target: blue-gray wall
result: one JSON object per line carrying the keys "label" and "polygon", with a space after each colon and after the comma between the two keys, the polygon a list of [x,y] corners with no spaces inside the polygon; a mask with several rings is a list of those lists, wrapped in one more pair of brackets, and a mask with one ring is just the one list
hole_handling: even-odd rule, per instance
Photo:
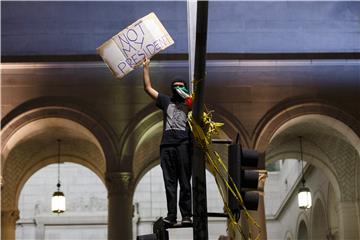
{"label": "blue-gray wall", "polygon": [[96,54],[96,48],[117,33],[138,19],[148,14],[153,11],[163,23],[170,34],[175,40],[175,44],[168,51],[174,53],[183,52],[187,52],[187,34],[186,11],[187,7],[186,2],[142,2],[135,1],[131,2],[2,2],[2,55],[48,54],[58,54],[62,55],[69,54]]}
{"label": "blue-gray wall", "polygon": [[[169,53],[187,53],[187,42],[186,1],[158,2],[124,2],[1,2],[1,25],[2,55],[44,55],[95,54],[96,47],[133,22],[151,12],[155,12],[175,41],[174,45],[164,52]],[[290,1],[278,2],[228,2],[210,1],[209,6],[209,19],[208,52],[224,53],[313,52],[360,52],[360,2],[294,2]]]}
{"label": "blue-gray wall", "polygon": [[215,52],[261,52],[265,53],[272,52],[360,52],[360,2],[312,2],[304,1],[300,2],[288,1],[281,2],[212,2],[209,13],[209,50]]}

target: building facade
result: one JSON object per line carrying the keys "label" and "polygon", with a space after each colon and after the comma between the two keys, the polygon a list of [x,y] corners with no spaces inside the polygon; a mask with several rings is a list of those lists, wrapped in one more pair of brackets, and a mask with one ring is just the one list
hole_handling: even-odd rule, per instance
{"label": "building facade", "polygon": [[[321,239],[324,234],[330,239],[360,239],[360,231],[360,32],[360,2],[295,2],[231,2],[209,1],[208,53],[205,98],[207,108],[214,111],[214,119],[224,123],[220,137],[232,139],[240,132],[243,146],[260,151],[268,164],[280,160],[299,159],[298,137],[302,135],[304,160],[307,164],[306,176],[310,188],[314,190],[313,209],[302,214],[296,207],[296,187],[299,183],[284,166],[284,173],[294,188],[276,192],[276,186],[283,187],[282,178],[269,173],[269,180],[278,181],[269,192],[275,195],[282,194],[281,204],[272,205],[266,195],[255,215],[262,227],[261,238],[275,239],[278,235],[269,229],[281,229],[281,239]],[[1,52],[2,56],[1,73],[1,125],[1,239],[15,239],[16,222],[19,218],[20,193],[28,179],[41,168],[58,161],[54,141],[59,138],[63,140],[61,161],[79,164],[91,170],[107,188],[107,239],[133,239],[133,202],[136,186],[150,169],[159,163],[159,146],[162,129],[162,114],[143,90],[141,67],[120,80],[115,79],[95,51],[96,47],[133,22],[151,12],[155,12],[175,41],[174,45],[152,59],[150,67],[153,84],[160,92],[168,93],[171,80],[176,77],[188,78],[187,2],[1,2]],[[218,150],[226,158],[226,147]],[[326,221],[326,229],[316,227]]]}

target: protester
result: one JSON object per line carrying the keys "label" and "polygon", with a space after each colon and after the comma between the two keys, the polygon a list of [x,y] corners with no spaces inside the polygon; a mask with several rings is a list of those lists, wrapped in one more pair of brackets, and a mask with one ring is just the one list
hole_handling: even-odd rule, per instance
{"label": "protester", "polygon": [[152,87],[149,68],[150,60],[146,59],[143,64],[143,74],[144,89],[147,94],[156,101],[156,106],[160,108],[163,112],[163,133],[160,148],[160,159],[166,191],[167,207],[168,212],[163,221],[172,226],[177,223],[177,187],[179,182],[180,188],[179,206],[182,217],[182,224],[191,223],[191,186],[190,182],[191,174],[191,140],[189,128],[187,121],[187,115],[191,107],[191,97],[187,89],[186,83],[179,79],[174,80],[171,85],[172,95],[171,97],[164,94],[160,93]]}

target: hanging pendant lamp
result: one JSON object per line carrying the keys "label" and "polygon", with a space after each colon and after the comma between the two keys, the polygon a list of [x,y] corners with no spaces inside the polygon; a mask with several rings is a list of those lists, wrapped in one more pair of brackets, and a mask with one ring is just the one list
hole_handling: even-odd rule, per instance
{"label": "hanging pendant lamp", "polygon": [[302,186],[300,186],[298,194],[298,205],[300,209],[307,209],[311,208],[312,204],[312,202],[311,193],[309,188],[305,186],[304,170],[303,163],[303,159],[302,142],[302,138],[300,135],[299,139],[300,143],[300,153],[302,169],[302,181],[301,179]]}
{"label": "hanging pendant lamp", "polygon": [[65,212],[66,208],[66,204],[65,197],[64,193],[60,190],[61,185],[60,180],[60,148],[61,140],[59,139],[57,140],[58,144],[58,182],[56,186],[57,186],[57,191],[54,192],[52,198],[51,206],[52,212],[59,214]]}

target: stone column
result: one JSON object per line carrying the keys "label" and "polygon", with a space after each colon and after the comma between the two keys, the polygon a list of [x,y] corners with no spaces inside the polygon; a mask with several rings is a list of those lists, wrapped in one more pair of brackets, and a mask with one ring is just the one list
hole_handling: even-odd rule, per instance
{"label": "stone column", "polygon": [[106,174],[106,184],[108,191],[108,240],[127,240],[132,239],[132,223],[133,209],[132,204],[133,186],[130,172],[111,172]]}
{"label": "stone column", "polygon": [[1,213],[1,239],[11,240],[15,240],[16,224],[16,222],[19,218],[19,210],[15,209],[17,210],[2,210]]}
{"label": "stone column", "polygon": [[357,211],[356,202],[348,201],[338,203],[338,212],[340,221],[339,228],[339,238],[342,239],[360,239],[359,232],[359,224],[357,216],[358,212]]}

